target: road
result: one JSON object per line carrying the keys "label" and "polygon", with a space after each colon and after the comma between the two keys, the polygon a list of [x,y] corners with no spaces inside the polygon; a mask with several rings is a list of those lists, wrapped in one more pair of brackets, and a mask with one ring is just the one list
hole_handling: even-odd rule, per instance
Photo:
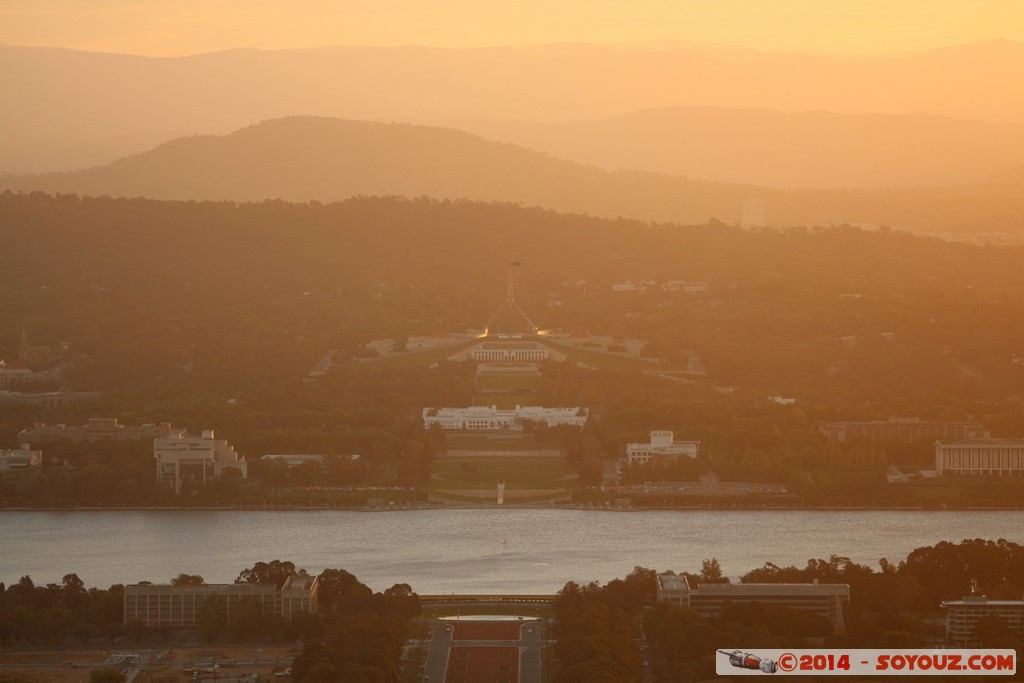
{"label": "road", "polygon": [[432,625],[433,633],[431,640],[427,643],[428,653],[424,669],[424,680],[439,683],[444,681],[447,669],[450,648],[452,644],[452,632],[446,629],[446,623],[442,621],[435,621]]}
{"label": "road", "polygon": [[521,628],[519,645],[520,649],[519,683],[541,683],[542,657],[543,648],[547,643],[542,637],[542,628],[543,621],[525,622]]}

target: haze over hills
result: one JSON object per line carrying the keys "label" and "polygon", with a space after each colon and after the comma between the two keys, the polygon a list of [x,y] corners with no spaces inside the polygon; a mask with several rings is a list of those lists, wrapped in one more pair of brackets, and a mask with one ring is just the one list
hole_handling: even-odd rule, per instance
{"label": "haze over hills", "polygon": [[842,113],[926,113],[980,120],[1024,123],[1024,97],[1006,75],[1024,73],[1024,43],[993,41],[912,54],[862,57],[770,52],[696,45],[675,48],[574,44],[466,49],[343,47],[273,51],[235,50],[175,58],[153,58],[46,48],[0,46],[0,171],[28,173],[103,164],[177,135],[227,132],[258,120],[296,114],[336,116],[368,120],[461,120],[484,119],[551,121],[601,119],[639,110],[675,106],[710,105],[737,108],[764,107],[785,111],[825,110]]}
{"label": "haze over hills", "polygon": [[603,120],[561,122],[497,121],[452,122],[452,126],[495,140],[509,142],[606,169],[640,169],[709,180],[787,188],[873,187],[934,185],[989,181],[1024,162],[1024,125],[987,123],[923,114],[838,114],[820,111],[791,113],[765,109],[736,109],[698,106],[645,110]]}
{"label": "haze over hills", "polygon": [[731,223],[738,222],[742,201],[757,197],[765,203],[769,225],[814,225],[845,221],[919,227],[931,231],[1007,231],[1024,222],[1024,184],[1010,180],[989,185],[878,191],[859,190],[789,191],[696,180],[642,171],[604,171],[508,144],[489,141],[463,131],[403,124],[382,124],[316,117],[288,117],[250,126],[227,136],[198,136],[182,138],[112,164],[83,171],[21,176],[0,176],[0,189],[170,199],[257,201],[268,199],[329,202],[360,195],[390,195],[511,202],[575,213],[700,224],[714,217]]}

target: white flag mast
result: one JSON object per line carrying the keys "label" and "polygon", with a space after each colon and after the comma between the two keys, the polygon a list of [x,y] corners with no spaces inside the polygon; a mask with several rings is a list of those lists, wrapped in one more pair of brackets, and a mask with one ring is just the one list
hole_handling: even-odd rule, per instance
{"label": "white flag mast", "polygon": [[520,261],[510,258],[508,266],[507,295],[506,300],[490,320],[487,324],[485,329],[489,331],[491,326],[506,308],[515,310],[519,312],[529,325],[532,333],[536,334],[537,328],[514,299],[514,285],[513,268],[521,266]]}

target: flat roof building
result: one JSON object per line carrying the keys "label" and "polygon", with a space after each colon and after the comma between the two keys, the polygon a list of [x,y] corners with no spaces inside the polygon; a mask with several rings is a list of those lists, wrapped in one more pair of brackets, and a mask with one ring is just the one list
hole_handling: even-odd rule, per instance
{"label": "flat roof building", "polygon": [[626,463],[630,465],[642,465],[658,459],[676,459],[682,457],[693,459],[698,458],[700,442],[696,441],[674,441],[674,431],[650,431],[650,443],[628,443],[626,447]]}
{"label": "flat roof building", "polygon": [[157,479],[173,487],[176,494],[180,494],[183,481],[201,482],[204,487],[207,480],[219,476],[228,468],[235,468],[239,470],[243,479],[247,477],[247,464],[244,457],[236,453],[226,440],[215,439],[213,430],[204,430],[201,436],[183,436],[172,438],[154,440],[154,458],[156,462]]}
{"label": "flat roof building", "polygon": [[25,393],[6,390],[0,390],[0,405],[25,405],[40,406],[50,409],[64,406],[77,405],[99,400],[100,396],[99,392],[74,392],[68,391]]}
{"label": "flat roof building", "polygon": [[318,578],[310,576],[293,576],[288,578],[280,589],[274,584],[203,584],[199,585],[135,584],[124,586],[124,623],[140,622],[149,627],[191,627],[196,625],[207,604],[214,601],[223,617],[229,622],[243,601],[253,601],[264,615],[272,615],[289,619],[300,612],[313,613],[317,611]]}
{"label": "flat roof building", "polygon": [[15,384],[31,382],[35,379],[35,373],[31,370],[27,368],[13,366],[0,359],[0,390],[4,390]]}
{"label": "flat roof building", "polygon": [[969,596],[956,601],[945,601],[940,604],[947,609],[946,628],[946,642],[959,647],[978,647],[980,643],[973,633],[980,618],[988,616],[995,616],[1003,618],[1010,630],[1019,632],[1024,624],[1024,600],[989,600],[983,596]]}
{"label": "flat roof building", "polygon": [[1024,476],[1024,439],[967,439],[956,441],[935,441],[935,464],[936,473],[941,476]]}
{"label": "flat roof building", "polygon": [[66,439],[75,443],[92,442],[107,440],[119,442],[134,441],[147,441],[155,439],[179,438],[185,436],[185,430],[175,429],[169,423],[149,424],[134,426],[121,425],[116,418],[90,418],[85,425],[71,426],[62,424],[50,425],[39,423],[18,433],[20,441],[40,442],[57,441]]}
{"label": "flat roof building", "polygon": [[499,430],[504,429],[523,430],[526,422],[544,423],[549,427],[564,425],[584,427],[589,415],[589,409],[580,407],[562,408],[548,408],[536,406],[516,406],[514,410],[500,409],[493,406],[472,406],[465,408],[423,408],[422,416],[425,430],[436,424],[447,430]]}
{"label": "flat roof building", "polygon": [[471,359],[478,361],[518,362],[529,362],[547,360],[551,355],[550,350],[545,346],[535,342],[503,342],[485,341],[475,346],[470,353]]}
{"label": "flat roof building", "polygon": [[42,460],[42,451],[38,450],[32,450],[29,443],[22,443],[19,449],[14,449],[0,450],[0,473],[25,470],[37,470],[41,468]]}
{"label": "flat roof building", "polygon": [[981,424],[969,421],[942,422],[922,421],[917,418],[905,418],[891,417],[887,420],[832,422],[819,428],[832,441],[846,442],[858,439],[873,441],[910,441],[944,439],[963,439],[986,438],[991,434]]}
{"label": "flat roof building", "polygon": [[839,634],[845,632],[844,608],[849,599],[850,591],[848,584],[832,584],[810,583],[803,584],[769,583],[710,584],[698,582],[697,577],[688,574],[672,575],[658,575],[657,588],[657,602],[691,608],[704,618],[720,616],[725,604],[739,604],[758,603],[762,605],[782,607],[807,611],[827,619],[832,625],[834,633]]}

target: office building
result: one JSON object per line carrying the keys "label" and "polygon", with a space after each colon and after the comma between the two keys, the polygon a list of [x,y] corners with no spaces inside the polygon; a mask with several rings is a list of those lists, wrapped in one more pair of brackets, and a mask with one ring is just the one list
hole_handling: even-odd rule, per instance
{"label": "office building", "polygon": [[176,494],[180,493],[184,480],[204,487],[208,480],[219,476],[229,468],[238,469],[243,479],[247,477],[247,464],[244,457],[236,453],[226,440],[215,439],[213,430],[204,430],[200,436],[184,436],[154,440],[154,451],[157,479],[173,487]]}
{"label": "office building", "polygon": [[674,431],[650,431],[650,443],[628,443],[626,447],[626,463],[630,465],[641,465],[661,459],[676,459],[682,457],[694,459],[699,455],[700,441],[674,441]]}
{"label": "office building", "polygon": [[966,439],[957,441],[935,441],[935,469],[937,474],[944,476],[1024,476],[1024,439]]}
{"label": "office building", "polygon": [[916,418],[903,418],[891,417],[887,420],[834,422],[823,425],[820,429],[831,441],[846,442],[860,439],[870,441],[909,441],[944,439],[963,439],[986,438],[991,434],[979,423],[967,421],[943,422],[923,421]]}
{"label": "office building", "polygon": [[30,393],[24,393],[5,390],[0,390],[0,405],[31,406],[37,406],[49,409],[60,407],[78,405],[99,400],[100,396],[99,392],[75,392],[65,391]]}
{"label": "office building", "polygon": [[76,443],[90,443],[106,440],[118,442],[137,441],[148,441],[156,439],[181,438],[184,434],[184,430],[172,428],[169,423],[149,424],[134,426],[121,425],[116,418],[90,418],[85,425],[74,425],[70,426],[62,424],[50,425],[40,423],[19,432],[19,441],[48,442],[67,440]]}
{"label": "office building", "polygon": [[1020,632],[1024,624],[1024,600],[989,600],[983,596],[970,596],[954,601],[945,601],[940,604],[947,609],[946,628],[946,643],[962,648],[979,646],[980,642],[974,635],[975,626],[982,617],[993,616],[1003,618],[1010,630]]}
{"label": "office building", "polygon": [[124,586],[124,623],[140,622],[149,627],[192,627],[196,625],[208,604],[213,603],[228,623],[243,601],[252,601],[262,613],[289,619],[300,612],[317,613],[318,577],[306,576],[292,576],[287,579],[281,588],[273,584],[203,584],[199,585],[135,584]]}
{"label": "office building", "polygon": [[549,408],[534,406],[516,406],[513,410],[499,409],[493,406],[473,406],[465,408],[424,408],[422,414],[424,428],[428,429],[436,424],[447,430],[498,430],[502,429],[523,430],[527,422],[544,424],[549,427],[564,425],[584,427],[589,415],[589,409],[580,407],[562,408]]}
{"label": "office building", "polygon": [[728,584],[716,584],[700,583],[694,575],[683,574],[679,575],[659,575],[657,583],[657,602],[690,608],[703,617],[718,617],[727,604],[737,605],[755,603],[766,606],[782,607],[810,612],[826,619],[831,623],[834,633],[839,634],[845,632],[844,609],[849,600],[850,590],[848,584],[822,584],[817,582],[801,584],[756,584],[750,583]]}

